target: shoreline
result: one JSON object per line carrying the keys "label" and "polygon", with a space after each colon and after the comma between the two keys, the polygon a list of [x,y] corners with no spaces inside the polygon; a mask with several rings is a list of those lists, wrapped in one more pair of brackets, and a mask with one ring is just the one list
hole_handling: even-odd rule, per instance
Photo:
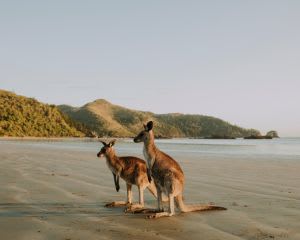
{"label": "shoreline", "polygon": [[[105,208],[104,204],[108,202],[124,200],[126,195],[126,187],[123,180],[120,181],[121,188],[119,192],[115,191],[111,172],[107,167],[104,159],[97,158],[95,153],[97,149],[90,151],[77,151],[54,144],[51,149],[39,144],[34,144],[29,147],[25,144],[13,144],[2,142],[0,146],[0,180],[2,184],[2,190],[0,194],[0,236],[4,239],[67,239],[116,239],[121,237],[125,240],[137,239],[152,240],[181,239],[196,239],[201,238],[209,240],[215,239],[230,240],[234,239],[261,240],[270,239],[295,240],[300,238],[300,178],[299,173],[300,161],[289,161],[279,160],[275,162],[269,157],[254,161],[246,156],[242,159],[233,159],[227,156],[216,156],[209,158],[198,153],[182,154],[172,151],[172,156],[178,161],[185,174],[185,184],[184,199],[187,204],[199,203],[204,204],[212,202],[217,205],[227,207],[228,211],[214,212],[197,212],[184,214],[177,212],[173,217],[154,220],[145,219],[145,214],[125,214],[122,208]],[[145,197],[146,207],[156,208],[156,200],[145,190]],[[123,144],[122,148],[127,154],[135,151],[131,146],[136,146],[138,153],[142,155],[141,145],[131,145]],[[134,201],[138,199],[137,188],[133,187]]]}
{"label": "shoreline", "polygon": [[[27,136],[23,137],[7,136],[0,136],[0,140],[89,140],[108,139],[115,139],[120,140],[133,139],[130,137],[81,137],[35,137]],[[300,135],[299,137],[284,137],[269,139],[254,139],[236,138],[235,139],[227,138],[200,138],[181,137],[175,138],[177,137],[171,138],[158,138],[155,140],[178,140],[182,139],[187,140],[233,140],[267,140],[286,139],[300,139]]]}
{"label": "shoreline", "polygon": [[113,139],[122,140],[131,139],[129,138],[119,138],[115,137],[101,138],[83,137],[10,137],[4,136],[6,137],[0,137],[0,140],[36,140],[52,140],[54,141],[67,140],[65,141],[69,140],[82,141],[80,140],[94,141],[98,141],[102,139]]}

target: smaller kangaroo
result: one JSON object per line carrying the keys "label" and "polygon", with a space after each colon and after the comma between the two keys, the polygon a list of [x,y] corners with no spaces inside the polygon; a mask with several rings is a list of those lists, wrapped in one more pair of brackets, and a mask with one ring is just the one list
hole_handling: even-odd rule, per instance
{"label": "smaller kangaroo", "polygon": [[[147,174],[147,169],[145,161],[139,158],[130,156],[120,157],[116,156],[115,151],[113,147],[116,141],[114,140],[108,143],[108,144],[102,141],[103,146],[97,155],[97,157],[105,156],[108,167],[111,171],[113,175],[116,191],[118,192],[120,188],[119,183],[119,176],[126,182],[127,188],[127,202],[123,201],[119,201],[106,204],[106,207],[123,206],[127,206],[126,212],[136,212],[144,208],[144,191],[146,187],[156,198],[157,194],[157,190],[153,182],[151,183],[149,182]],[[132,185],[137,185],[139,192],[139,204],[132,204]]]}
{"label": "smaller kangaroo", "polygon": [[[134,142],[144,142],[144,148],[143,152],[145,157],[147,161],[147,169],[148,173],[153,179],[155,183],[157,190],[157,194],[158,212],[148,216],[148,218],[157,218],[165,216],[171,216],[175,214],[174,199],[178,208],[183,212],[201,211],[212,210],[226,210],[226,208],[210,205],[185,205],[183,201],[184,179],[184,174],[179,164],[171,157],[158,149],[154,143],[153,122],[149,121],[142,131],[134,138]],[[165,193],[169,198],[169,212],[165,212],[163,208],[162,201],[162,193]]]}

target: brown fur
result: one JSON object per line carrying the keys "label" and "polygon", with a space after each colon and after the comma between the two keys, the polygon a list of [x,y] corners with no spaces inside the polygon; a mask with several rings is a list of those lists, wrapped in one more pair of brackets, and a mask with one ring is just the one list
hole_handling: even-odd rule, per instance
{"label": "brown fur", "polygon": [[[145,161],[139,158],[131,156],[120,157],[116,156],[113,146],[115,142],[114,140],[108,144],[102,142],[104,146],[97,155],[98,157],[105,156],[107,165],[113,174],[116,189],[118,192],[120,188],[119,183],[119,176],[126,182],[127,188],[127,202],[114,202],[106,205],[108,206],[125,205],[131,205],[132,203],[132,193],[131,189],[132,185],[137,185],[139,192],[139,205],[135,205],[134,208],[144,208],[144,197],[143,192],[146,187],[156,198],[157,192],[154,183],[148,182],[147,169]],[[132,209],[133,207],[129,207]]]}
{"label": "brown fur", "polygon": [[[150,218],[154,217],[171,216],[175,214],[174,199],[175,199],[177,207],[183,212],[199,211],[210,210],[225,210],[225,208],[216,206],[208,205],[185,205],[183,201],[184,180],[184,174],[179,164],[171,157],[157,148],[154,142],[153,124],[150,120],[147,125],[144,125],[144,130],[138,135],[134,138],[134,142],[144,142],[144,148],[143,152],[145,157],[147,161],[147,165],[148,171],[151,176],[154,180],[157,190],[158,210],[162,212],[160,212],[149,216]],[[164,212],[162,201],[162,193],[166,194],[169,198],[169,212]]]}

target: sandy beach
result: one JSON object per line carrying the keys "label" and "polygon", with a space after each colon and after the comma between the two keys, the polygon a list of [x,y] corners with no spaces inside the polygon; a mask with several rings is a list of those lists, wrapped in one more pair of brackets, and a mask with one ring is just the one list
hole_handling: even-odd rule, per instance
{"label": "sandy beach", "polygon": [[[300,239],[300,161],[292,158],[287,160],[263,158],[259,159],[251,159],[225,156],[223,157],[193,154],[175,153],[171,154],[181,165],[186,177],[185,194],[185,202],[190,203],[211,203],[228,208],[228,211],[204,212],[198,212],[183,214],[178,214],[174,217],[148,220],[143,214],[125,214],[122,208],[105,208],[103,204],[116,200],[125,200],[125,184],[121,180],[121,190],[117,193],[114,188],[112,175],[105,164],[105,160],[96,158],[97,148],[93,150],[87,149],[65,148],[57,144],[50,147],[37,143],[26,143],[14,141],[0,141],[0,179],[1,183],[0,200],[0,239],[61,239],[65,240],[86,239],[200,239],[208,240],[263,239]],[[156,201],[147,191],[145,197],[147,207],[156,207]],[[128,148],[128,155],[134,149],[140,149],[139,157],[142,157],[142,145],[132,143],[132,148]],[[134,199],[138,200],[136,188],[134,187]]]}

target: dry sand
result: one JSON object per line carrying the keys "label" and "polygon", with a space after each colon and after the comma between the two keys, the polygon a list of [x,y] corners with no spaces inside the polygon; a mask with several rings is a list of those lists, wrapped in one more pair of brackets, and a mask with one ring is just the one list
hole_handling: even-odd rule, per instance
{"label": "dry sand", "polygon": [[[206,240],[215,239],[300,239],[300,161],[292,160],[286,161],[270,159],[260,159],[254,160],[196,156],[190,155],[187,160],[183,154],[172,155],[180,162],[186,176],[185,201],[191,203],[212,203],[229,208],[227,211],[209,212],[197,212],[177,215],[173,217],[154,220],[145,219],[145,215],[139,214],[124,214],[122,208],[105,209],[104,204],[112,200],[125,200],[125,186],[122,181],[120,193],[115,192],[112,177],[104,161],[96,158],[97,148],[94,152],[59,148],[47,148],[39,144],[27,145],[19,143],[0,141],[0,179],[1,183],[0,200],[0,239],[125,239],[202,239]],[[145,197],[148,207],[156,207],[156,202],[148,192]]]}

